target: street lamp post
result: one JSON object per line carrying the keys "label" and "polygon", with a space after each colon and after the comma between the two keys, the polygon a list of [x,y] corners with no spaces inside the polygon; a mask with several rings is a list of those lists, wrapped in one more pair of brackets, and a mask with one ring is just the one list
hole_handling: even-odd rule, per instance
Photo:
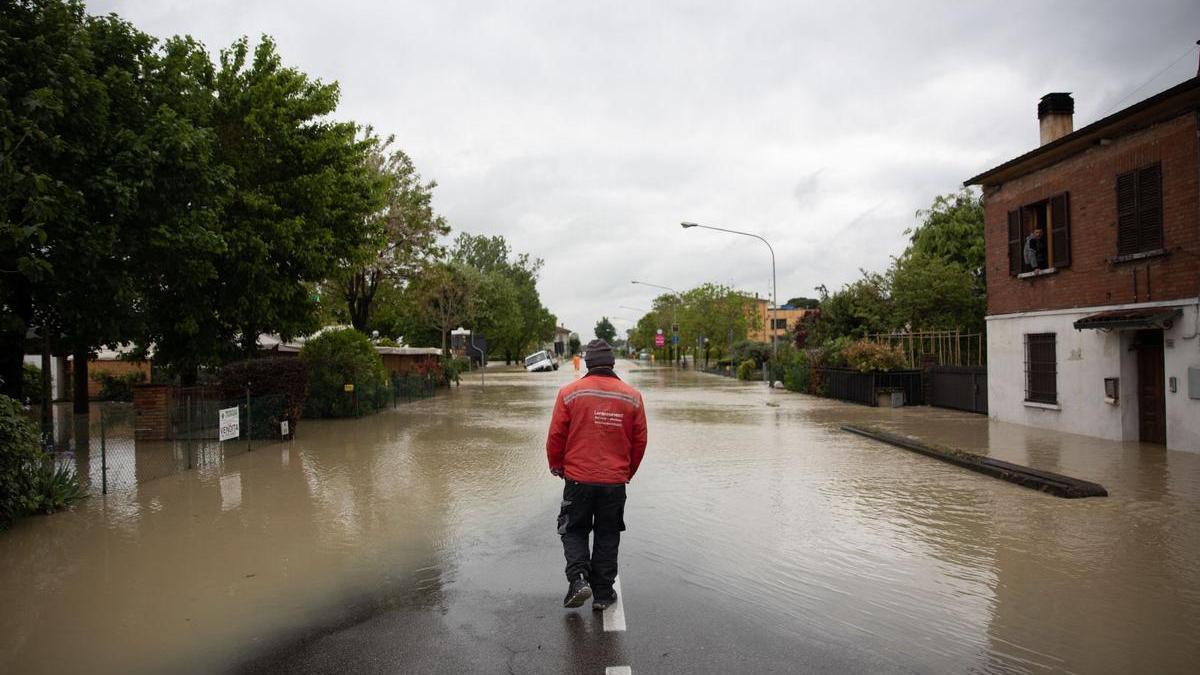
{"label": "street lamp post", "polygon": [[756,238],[763,242],[768,247],[771,257],[772,279],[772,316],[771,323],[772,353],[773,361],[777,354],[777,339],[776,332],[778,304],[777,300],[776,271],[775,258],[773,248],[767,240],[759,235],[751,233],[704,225],[691,222],[682,222],[681,226],[685,229],[697,227]]}
{"label": "street lamp post", "polygon": [[[676,310],[678,302],[681,297],[680,293],[671,287],[634,280],[630,283],[637,285],[643,285],[662,289],[670,291],[675,297],[675,301],[672,302],[672,326],[677,326],[677,321]],[[673,362],[678,358],[678,349],[674,342],[674,332],[672,342]]]}

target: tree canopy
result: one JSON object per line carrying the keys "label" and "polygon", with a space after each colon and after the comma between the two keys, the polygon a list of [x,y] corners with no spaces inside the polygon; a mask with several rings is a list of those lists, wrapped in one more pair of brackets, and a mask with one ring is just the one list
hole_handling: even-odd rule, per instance
{"label": "tree canopy", "polygon": [[596,324],[594,328],[594,333],[597,338],[605,341],[611,345],[615,340],[617,332],[616,328],[605,315]]}

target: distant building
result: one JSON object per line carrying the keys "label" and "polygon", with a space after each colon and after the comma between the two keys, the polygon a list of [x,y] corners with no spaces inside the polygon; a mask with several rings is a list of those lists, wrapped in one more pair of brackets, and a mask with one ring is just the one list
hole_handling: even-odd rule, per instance
{"label": "distant building", "polygon": [[553,353],[559,356],[565,355],[568,351],[568,346],[572,331],[562,326],[556,326],[555,331],[555,336],[552,348]]}
{"label": "distant building", "polygon": [[1041,146],[966,181],[983,187],[986,237],[988,380],[989,415],[999,420],[1110,439],[1164,444],[1173,449],[1200,451],[1200,161],[1198,113],[1200,108],[1200,78],[1194,78],[1073,132],[1074,101],[1068,93],[1047,94],[1038,105]]}
{"label": "distant building", "polygon": [[771,342],[773,331],[778,342],[788,342],[793,334],[796,324],[803,320],[805,316],[815,311],[786,305],[778,307],[777,311],[773,311],[768,299],[755,297],[753,307],[754,314],[751,320],[747,335],[748,340],[759,342]]}

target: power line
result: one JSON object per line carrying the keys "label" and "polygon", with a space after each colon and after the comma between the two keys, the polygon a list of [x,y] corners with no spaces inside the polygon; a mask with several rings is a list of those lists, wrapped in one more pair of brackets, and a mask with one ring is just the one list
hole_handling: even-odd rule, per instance
{"label": "power line", "polygon": [[[1168,65],[1129,93],[1115,104],[1100,117],[1106,117],[1120,107],[1120,105],[1130,98],[1173,67],[1185,57],[1191,54],[1195,51],[1195,46],[1190,47]],[[1200,45],[1200,41],[1197,41],[1197,45]]]}

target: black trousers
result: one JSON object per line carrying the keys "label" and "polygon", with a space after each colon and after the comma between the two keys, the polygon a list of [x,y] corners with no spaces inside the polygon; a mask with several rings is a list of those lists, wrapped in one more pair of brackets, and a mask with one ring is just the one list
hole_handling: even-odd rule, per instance
{"label": "black trousers", "polygon": [[[623,517],[626,495],[625,484],[609,485],[584,484],[566,479],[557,530],[561,536],[566,562],[566,575],[569,581],[582,573],[594,589],[604,591],[611,590],[617,575],[620,534],[625,528]],[[594,533],[593,546],[589,552],[589,534]]]}

